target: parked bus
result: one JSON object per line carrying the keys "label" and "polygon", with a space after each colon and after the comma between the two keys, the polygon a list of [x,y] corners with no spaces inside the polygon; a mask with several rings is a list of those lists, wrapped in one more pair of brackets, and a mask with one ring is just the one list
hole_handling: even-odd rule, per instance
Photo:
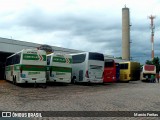
{"label": "parked bus", "polygon": [[119,63],[115,63],[116,65],[116,81],[119,81],[120,77],[120,67]]}
{"label": "parked bus", "polygon": [[46,83],[45,70],[46,72],[46,52],[42,50],[30,49],[23,49],[23,50],[12,55],[7,58],[6,61],[5,74],[6,80],[12,81],[14,83],[12,84],[23,83]]}
{"label": "parked bus", "polygon": [[90,52],[84,52],[82,53],[72,54],[72,58],[73,62],[72,67],[72,83],[79,82],[97,83],[103,83],[103,79],[104,63],[104,55],[100,53]]}
{"label": "parked bus", "polygon": [[141,80],[144,81],[149,81],[151,79],[151,75],[154,75],[156,78],[156,66],[154,65],[143,65],[141,69]]}
{"label": "parked bus", "polygon": [[71,55],[66,54],[62,55],[64,54],[57,54],[54,53],[47,55],[47,66],[48,64],[47,69],[47,82],[57,82],[70,83],[71,81],[72,64],[72,60]]}
{"label": "parked bus", "polygon": [[128,81],[132,80],[140,80],[140,63],[136,62],[129,61],[127,62],[120,62],[120,81],[130,82]]}
{"label": "parked bus", "polygon": [[107,82],[116,82],[116,65],[114,60],[112,59],[107,59],[105,60],[104,73],[103,81],[104,83]]}

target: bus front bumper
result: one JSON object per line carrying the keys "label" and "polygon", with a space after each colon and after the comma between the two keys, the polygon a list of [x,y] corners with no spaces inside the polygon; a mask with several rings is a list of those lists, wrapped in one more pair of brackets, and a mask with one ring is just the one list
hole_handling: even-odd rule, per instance
{"label": "bus front bumper", "polygon": [[17,83],[46,83],[46,78],[20,78],[20,81],[17,81]]}
{"label": "bus front bumper", "polygon": [[85,80],[89,81],[87,82],[94,83],[103,83],[103,79],[91,79],[89,78]]}
{"label": "bus front bumper", "polygon": [[50,77],[48,81],[47,79],[47,82],[56,82],[69,83],[71,82],[71,79],[60,78],[56,78]]}

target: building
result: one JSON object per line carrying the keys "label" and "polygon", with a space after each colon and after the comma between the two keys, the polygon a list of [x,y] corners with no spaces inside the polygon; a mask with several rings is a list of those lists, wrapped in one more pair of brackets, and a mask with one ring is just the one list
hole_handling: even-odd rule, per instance
{"label": "building", "polygon": [[[41,46],[43,45],[41,44],[33,43],[29,42],[21,41],[10,39],[0,37],[0,80],[4,78],[5,64],[6,58],[12,54],[22,50],[23,49],[36,49],[40,47]],[[84,51],[77,50],[65,48],[53,46],[51,46],[55,53],[66,53],[70,54],[73,53],[86,52]],[[113,57],[115,56],[108,55],[104,55],[105,59],[113,59],[117,61],[116,62],[122,61],[124,60],[116,59]]]}
{"label": "building", "polygon": [[[28,42],[20,41],[11,39],[3,38],[0,37],[0,79],[3,79],[4,77],[5,64],[6,58],[12,54],[22,50],[23,49],[32,49],[36,48],[35,49],[40,47],[43,44],[39,44]],[[51,46],[55,53],[73,53],[84,52],[82,51],[76,50],[64,48],[61,47]]]}

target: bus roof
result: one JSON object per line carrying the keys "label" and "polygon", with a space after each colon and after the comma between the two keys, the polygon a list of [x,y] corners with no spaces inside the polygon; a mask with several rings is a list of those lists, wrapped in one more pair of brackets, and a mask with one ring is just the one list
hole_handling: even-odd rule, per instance
{"label": "bus roof", "polygon": [[45,54],[47,53],[43,50],[31,49],[24,49],[22,50],[17,52],[13,54],[8,57],[7,58],[7,59],[17,54],[21,53],[25,51],[41,51]]}
{"label": "bus roof", "polygon": [[106,59],[103,61],[107,62],[110,61],[108,62],[115,61],[114,59]]}
{"label": "bus roof", "polygon": [[133,61],[127,61],[123,62],[119,62],[119,64],[128,63],[137,63],[141,64],[139,62]]}
{"label": "bus roof", "polygon": [[73,56],[74,55],[84,54],[93,53],[103,54],[104,55],[103,53],[93,52],[81,52],[79,53],[69,54]]}

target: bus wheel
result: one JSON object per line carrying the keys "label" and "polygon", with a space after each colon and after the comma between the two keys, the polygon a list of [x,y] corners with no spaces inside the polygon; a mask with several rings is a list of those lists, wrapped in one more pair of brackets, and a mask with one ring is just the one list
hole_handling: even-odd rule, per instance
{"label": "bus wheel", "polygon": [[15,75],[14,80],[15,85],[17,85],[16,77]]}
{"label": "bus wheel", "polygon": [[72,84],[76,84],[76,77],[74,75],[71,81]]}
{"label": "bus wheel", "polygon": [[35,82],[34,84],[34,88],[37,88],[38,86],[39,85]]}
{"label": "bus wheel", "polygon": [[15,84],[14,77],[13,75],[12,79],[12,83]]}
{"label": "bus wheel", "polygon": [[86,82],[85,85],[87,86],[91,86],[91,83],[90,82]]}
{"label": "bus wheel", "polygon": [[47,85],[45,84],[43,84],[42,88],[47,88]]}

